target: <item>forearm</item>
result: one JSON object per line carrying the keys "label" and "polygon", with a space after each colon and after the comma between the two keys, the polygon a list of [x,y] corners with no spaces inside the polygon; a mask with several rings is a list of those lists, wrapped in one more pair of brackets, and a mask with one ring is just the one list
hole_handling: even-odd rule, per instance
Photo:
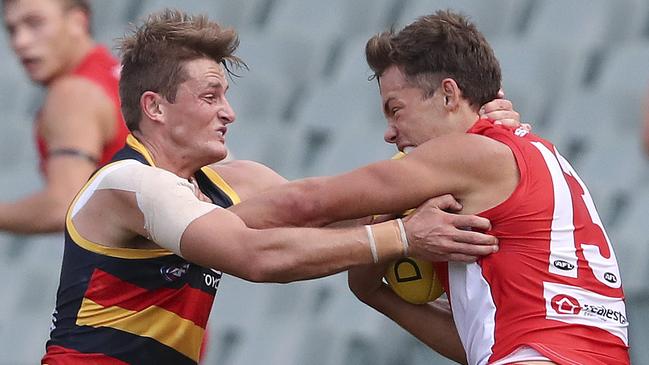
{"label": "forearm", "polygon": [[414,305],[406,302],[397,297],[386,285],[382,285],[370,299],[366,299],[365,303],[387,316],[425,344],[435,351],[446,357],[462,364],[466,364],[466,356],[457,332],[450,309],[446,306],[444,301],[439,300],[425,305]]}
{"label": "forearm", "polygon": [[260,194],[229,208],[229,210],[236,214],[245,222],[248,227],[260,229],[267,228],[291,226],[298,226],[321,227],[336,221],[326,216],[326,211],[317,211],[312,202],[314,197],[318,195],[319,184],[317,179],[312,178],[291,182],[271,190],[273,191]]}
{"label": "forearm", "polygon": [[[256,232],[258,243],[262,238],[265,242],[256,249],[258,267],[263,268],[263,272],[259,273],[262,281],[285,282],[314,278],[332,274],[346,270],[353,266],[372,263],[373,259],[366,232],[362,227],[339,229],[313,229],[309,228],[273,229]],[[392,260],[403,255],[401,250],[396,244],[387,250],[383,249],[379,258],[382,261]]]}
{"label": "forearm", "polygon": [[[281,228],[261,230],[250,229],[236,230],[231,236],[223,233],[216,242],[213,234],[201,232],[202,227],[209,229],[209,225],[213,225],[208,218],[201,217],[191,224],[183,235],[181,249],[185,258],[200,265],[213,267],[250,281],[261,282],[287,282],[314,278],[332,274],[345,270],[352,266],[372,263],[374,259],[367,233],[364,227],[337,229],[297,228]],[[377,255],[380,262],[391,261],[403,256],[403,247],[397,236],[377,241]]]}
{"label": "forearm", "polygon": [[11,203],[0,203],[0,230],[16,233],[34,234],[41,233],[47,233],[63,231],[65,223],[65,216],[68,203],[46,191],[42,191]]}

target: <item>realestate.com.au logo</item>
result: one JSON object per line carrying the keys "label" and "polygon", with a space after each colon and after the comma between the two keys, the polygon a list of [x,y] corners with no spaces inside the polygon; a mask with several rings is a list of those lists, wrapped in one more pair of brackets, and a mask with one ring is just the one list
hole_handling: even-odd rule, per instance
{"label": "realestate.com.au logo", "polygon": [[558,294],[553,297],[550,304],[557,314],[564,315],[578,315],[581,313],[582,316],[595,317],[605,321],[611,320],[623,325],[627,323],[627,319],[624,314],[619,311],[608,308],[603,305],[582,304],[575,298],[571,296],[563,294]]}

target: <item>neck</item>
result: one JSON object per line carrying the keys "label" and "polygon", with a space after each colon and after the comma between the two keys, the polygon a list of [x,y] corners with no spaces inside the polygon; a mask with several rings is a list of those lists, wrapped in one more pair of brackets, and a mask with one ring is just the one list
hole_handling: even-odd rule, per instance
{"label": "neck", "polygon": [[72,72],[84,59],[94,48],[96,44],[93,39],[88,36],[87,37],[83,37],[76,42],[74,47],[71,51],[69,61],[64,73],[66,74]]}
{"label": "neck", "polygon": [[464,132],[470,129],[480,118],[478,113],[467,106],[462,108],[456,113],[455,117],[456,121],[456,125],[458,126],[458,130]]}
{"label": "neck", "polygon": [[181,150],[172,146],[168,140],[147,136],[138,131],[134,131],[133,134],[149,153],[155,166],[171,172],[182,178],[188,179],[192,176],[204,165],[191,158]]}

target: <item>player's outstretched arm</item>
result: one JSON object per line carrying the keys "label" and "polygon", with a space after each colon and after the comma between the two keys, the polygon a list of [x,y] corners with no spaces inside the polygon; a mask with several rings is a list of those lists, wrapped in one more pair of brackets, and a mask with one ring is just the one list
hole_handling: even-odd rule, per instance
{"label": "player's outstretched arm", "polygon": [[[423,204],[417,211],[403,220],[404,230],[400,230],[399,226],[394,220],[370,226],[337,229],[319,228],[279,228],[259,230],[248,228],[239,217],[225,209],[216,209],[198,218],[189,225],[183,234],[180,249],[182,256],[189,260],[205,266],[215,267],[248,280],[264,282],[286,282],[323,276],[342,271],[357,265],[386,262],[408,255],[429,260],[438,259],[438,239],[436,229],[429,224],[439,212],[436,204]],[[470,253],[476,256],[492,252],[496,242],[493,237],[487,236],[492,245],[471,247]],[[489,227],[489,221],[485,220],[480,223],[485,230]],[[407,237],[405,243],[402,233]]]}
{"label": "player's outstretched arm", "polygon": [[[404,159],[378,162],[339,176],[304,179],[288,183],[252,198],[232,210],[253,227],[300,226],[322,226],[336,221],[359,218],[374,214],[402,212],[419,205],[429,198],[449,193],[461,199],[479,186],[485,183],[490,186],[479,202],[484,207],[488,205],[491,196],[500,198],[505,191],[513,190],[509,177],[518,173],[511,165],[513,158],[510,150],[498,143],[476,135],[461,134],[448,137],[439,137],[432,143],[427,143],[415,149]],[[474,245],[491,245],[493,238],[474,232],[456,230],[449,234],[463,234],[462,238],[454,240],[470,244],[466,246],[454,244],[438,247],[441,256],[438,260],[448,259],[447,255],[455,253],[475,255],[464,250]],[[482,231],[475,216],[445,216],[440,219],[451,220],[454,227],[471,227]],[[482,211],[470,205],[463,213],[472,213]],[[439,234],[444,235],[450,232],[444,225]],[[501,183],[504,178],[508,179],[505,183]],[[499,202],[494,199],[493,206]]]}
{"label": "player's outstretched arm", "polygon": [[67,78],[59,81],[51,87],[41,114],[41,132],[47,143],[50,155],[45,165],[45,185],[43,189],[17,201],[9,203],[0,203],[0,230],[18,233],[43,233],[61,231],[64,227],[66,209],[78,191],[96,168],[106,134],[109,133],[104,126],[112,121],[112,108],[108,99],[98,87],[84,80],[72,78]]}
{"label": "player's outstretched arm", "polygon": [[[216,268],[248,280],[282,282],[312,278],[339,272],[355,265],[388,262],[408,254],[427,260],[436,258],[434,243],[438,241],[435,230],[429,224],[438,211],[437,206],[425,204],[414,213],[403,220],[403,228],[394,220],[370,226],[338,229],[318,228],[282,228],[258,230],[249,228],[239,217],[228,210],[200,200],[194,186],[189,182],[167,171],[142,165],[136,162],[123,162],[99,173],[95,191],[81,209],[77,209],[71,220],[79,234],[90,241],[116,247],[149,247],[154,243],[198,264]],[[150,241],[143,241],[137,237],[146,237]]]}

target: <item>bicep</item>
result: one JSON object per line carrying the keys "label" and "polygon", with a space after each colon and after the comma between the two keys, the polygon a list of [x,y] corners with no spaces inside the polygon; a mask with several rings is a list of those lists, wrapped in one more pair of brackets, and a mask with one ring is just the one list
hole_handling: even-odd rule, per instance
{"label": "bicep", "polygon": [[240,160],[236,160],[225,163],[219,163],[211,165],[210,168],[217,172],[237,193],[242,201],[244,201],[261,192],[285,183],[287,180],[273,170],[262,164],[252,161]]}
{"label": "bicep", "polygon": [[319,189],[321,193],[317,194],[313,206],[329,215],[331,220],[336,220],[352,218],[360,218],[368,215],[398,213],[417,206],[432,197],[447,193],[454,193],[458,185],[455,178],[456,174],[444,170],[440,163],[431,163],[426,159],[408,157],[404,159],[378,162],[342,175],[322,179]]}
{"label": "bicep", "polygon": [[238,276],[242,276],[247,264],[246,258],[249,253],[243,243],[249,240],[248,236],[251,231],[237,215],[225,209],[214,209],[214,210],[192,221],[182,234],[181,243],[181,253],[184,258],[201,266],[218,268],[223,271]]}

